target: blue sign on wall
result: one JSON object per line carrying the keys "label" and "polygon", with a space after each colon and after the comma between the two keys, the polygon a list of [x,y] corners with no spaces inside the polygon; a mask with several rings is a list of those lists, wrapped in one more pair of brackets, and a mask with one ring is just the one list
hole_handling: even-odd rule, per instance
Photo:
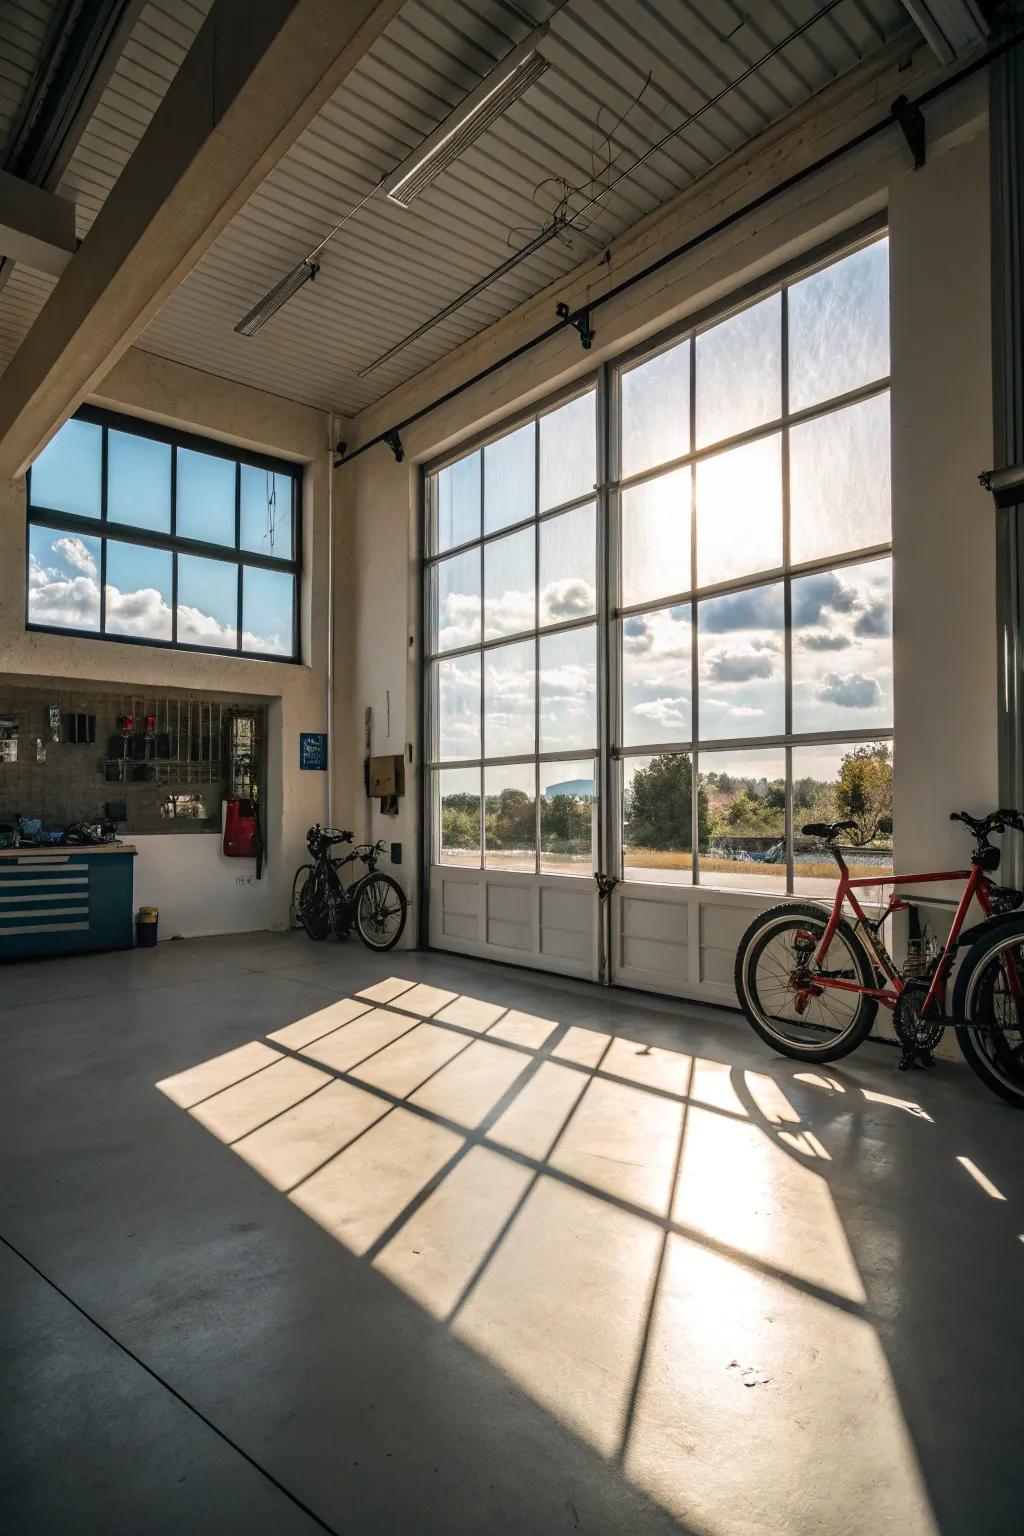
{"label": "blue sign on wall", "polygon": [[328,753],[327,736],[323,733],[300,733],[300,749],[299,766],[301,770],[326,770]]}

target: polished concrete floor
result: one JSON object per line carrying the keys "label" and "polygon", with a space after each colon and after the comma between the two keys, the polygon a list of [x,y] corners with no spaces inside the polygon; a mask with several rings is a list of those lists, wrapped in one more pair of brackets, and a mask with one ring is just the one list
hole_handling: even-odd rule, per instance
{"label": "polished concrete floor", "polygon": [[734,1015],[432,954],[371,955],[357,946],[312,945],[300,934],[163,944],[157,951],[8,966],[0,976],[3,1064],[0,1115],[0,1526],[16,1533],[193,1533],[513,1536],[582,1531],[598,1536],[821,1536],[1020,1533],[1024,1503],[1021,1421],[1024,1327],[1024,1121],[956,1065],[905,1077],[881,1044],[820,1072],[771,1056]]}

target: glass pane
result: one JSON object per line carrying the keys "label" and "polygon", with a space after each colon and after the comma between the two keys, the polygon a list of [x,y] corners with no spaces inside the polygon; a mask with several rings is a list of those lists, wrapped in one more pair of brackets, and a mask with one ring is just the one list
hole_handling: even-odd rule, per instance
{"label": "glass pane", "polygon": [[591,758],[577,761],[549,762],[540,764],[540,825],[541,871],[546,873],[573,874],[589,877],[593,871],[593,809],[595,797],[595,764]]}
{"label": "glass pane", "polygon": [[625,477],[681,456],[690,451],[690,341],[685,341],[621,375],[621,475]]}
{"label": "glass pane", "polygon": [[790,410],[800,410],[883,377],[889,373],[888,239],[882,239],[790,287],[788,296],[789,326]]}
{"label": "glass pane", "polygon": [[480,840],[480,768],[442,770],[434,774],[435,790],[435,805],[439,810],[439,862],[443,864],[479,868],[481,859]]}
{"label": "glass pane", "polygon": [[786,803],[785,752],[780,749],[699,754],[698,797],[699,863],[701,885],[768,891],[777,895],[785,894],[787,875],[785,812]]}
{"label": "glass pane", "polygon": [[535,751],[535,693],[536,687],[535,642],[530,640],[485,651],[484,667],[485,709],[484,730],[485,754],[488,758],[526,754]]}
{"label": "glass pane", "polygon": [[[852,745],[812,745],[793,749],[794,890],[799,894],[831,897],[838,879],[834,858],[814,839],[803,836],[802,827],[809,823],[855,819],[860,831],[843,835],[841,846],[853,877],[885,876],[892,874],[892,743],[882,742]],[[871,900],[877,894],[869,888],[858,894],[862,901]]]}
{"label": "glass pane", "polygon": [[28,622],[35,624],[98,631],[100,622],[100,578],[101,541],[97,538],[66,534],[53,529],[31,525],[29,531]]}
{"label": "glass pane", "polygon": [[484,545],[484,635],[488,640],[533,629],[535,625],[535,576],[536,542],[535,530],[532,526]]}
{"label": "glass pane", "polygon": [[210,454],[184,449],[177,449],[176,511],[176,534],[181,537],[230,546],[235,545],[235,482],[236,466],[233,461]]}
{"label": "glass pane", "polygon": [[784,727],[784,602],[781,582],[705,600],[698,605],[698,634],[700,679],[699,718],[701,738],[708,740],[782,734]]}
{"label": "glass pane", "polygon": [[536,866],[536,764],[528,764],[484,768],[485,817],[485,866],[533,873]]}
{"label": "glass pane", "polygon": [[240,543],[243,549],[283,559],[293,559],[293,541],[292,532],[293,516],[292,499],[294,482],[291,476],[267,469],[243,464],[240,469],[241,524]]}
{"label": "glass pane", "polygon": [[795,732],[859,730],[892,724],[892,561],[882,560],[794,579],[792,593],[793,637],[793,728]]}
{"label": "glass pane", "polygon": [[435,664],[435,676],[438,728],[438,755],[440,760],[469,759],[479,758],[481,754],[480,715],[480,656],[476,654],[447,659]]}
{"label": "glass pane", "polygon": [[159,532],[169,532],[171,516],[171,448],[168,444],[111,429],[108,434],[108,519]]}
{"label": "glass pane", "polygon": [[434,567],[433,583],[435,598],[435,647],[442,651],[479,643],[481,634],[480,551],[479,546],[440,562]]}
{"label": "glass pane", "polygon": [[177,609],[177,639],[180,643],[230,649],[234,649],[237,643],[238,605],[237,565],[183,554],[178,556]]}
{"label": "glass pane", "polygon": [[777,434],[733,449],[699,462],[696,471],[697,542],[697,582],[703,586],[783,565],[782,522],[781,436]]}
{"label": "glass pane", "polygon": [[676,470],[621,492],[622,602],[625,607],[690,589],[691,581],[690,516],[691,510],[691,469]]}
{"label": "glass pane", "polygon": [[692,882],[692,762],[689,753],[624,758],[623,845],[624,874],[627,879],[636,878],[671,884],[688,884]]}
{"label": "glass pane", "polygon": [[593,614],[596,610],[596,509],[592,503],[539,523],[540,561],[539,597],[541,625],[565,622]]}
{"label": "glass pane", "polygon": [[690,740],[692,736],[691,675],[692,628],[690,604],[683,604],[641,615],[629,615],[622,624],[623,741],[626,746]]}
{"label": "glass pane", "polygon": [[880,395],[798,425],[790,429],[790,521],[791,559],[798,563],[888,542],[891,538],[890,469],[890,404],[888,391]]}
{"label": "glass pane", "polygon": [[267,570],[259,567],[245,566],[243,570],[243,621],[242,650],[249,652],[290,657],[294,654],[293,635],[295,579],[290,573]]}
{"label": "glass pane", "polygon": [[587,627],[542,637],[540,641],[540,752],[549,752],[562,749],[577,750],[597,747],[596,663],[596,626]]}
{"label": "glass pane", "polygon": [[536,491],[535,475],[536,425],[531,422],[484,448],[484,532],[488,533],[534,516]]}
{"label": "glass pane", "polygon": [[540,418],[540,510],[544,511],[583,496],[593,490],[597,478],[596,459],[596,429],[595,394],[590,392]]}
{"label": "glass pane", "polygon": [[706,446],[781,416],[781,297],[777,294],[741,312],[696,337],[696,418],[697,448]]}
{"label": "glass pane", "polygon": [[478,451],[439,472],[435,480],[436,528],[437,553],[480,537],[480,493],[481,455]]}
{"label": "glass pane", "polygon": [[33,505],[71,514],[99,518],[101,514],[102,458],[102,429],[94,424],[70,419],[58,431],[33,464],[30,473],[29,499]]}
{"label": "glass pane", "polygon": [[110,540],[107,544],[105,618],[105,633],[135,636],[146,640],[167,641],[172,640],[172,581],[173,557],[171,552]]}

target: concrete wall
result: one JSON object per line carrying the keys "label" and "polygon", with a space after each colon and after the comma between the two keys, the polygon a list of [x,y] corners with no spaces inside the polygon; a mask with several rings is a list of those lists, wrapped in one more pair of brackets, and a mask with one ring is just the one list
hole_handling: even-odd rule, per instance
{"label": "concrete wall", "polygon": [[[404,431],[405,464],[379,445],[338,473],[338,498],[351,539],[361,589],[341,621],[356,680],[350,700],[350,778],[356,783],[364,702],[379,712],[390,689],[393,741],[418,743],[419,465],[667,326],[690,315],[870,216],[888,210],[892,249],[893,515],[896,574],[895,829],[897,860],[904,868],[964,857],[965,848],[945,818],[954,804],[984,811],[996,803],[994,536],[991,509],[977,487],[976,473],[991,462],[986,88],[978,76],[928,109],[928,164],[915,173],[899,132],[888,131],[597,311],[595,347],[584,354],[574,332],[565,332]],[[926,53],[909,63],[895,55],[850,76],[640,226],[561,285],[544,293],[357,418],[349,441],[357,445],[416,411],[550,324],[556,296],[576,305],[685,240],[886,113],[890,101],[936,75]],[[416,777],[398,823],[408,848],[417,833]],[[415,867],[408,866],[406,886],[416,896]]]}
{"label": "concrete wall", "polygon": [[[177,687],[199,693],[216,692],[247,695],[264,700],[268,708],[267,862],[260,902],[234,909],[238,923],[258,928],[286,925],[293,873],[305,856],[304,833],[311,822],[328,818],[328,774],[298,771],[299,733],[327,730],[328,560],[316,557],[328,548],[330,477],[328,443],[336,440],[326,416],[311,409],[133,350],[110,372],[93,398],[96,403],[304,464],[303,507],[304,572],[302,665],[123,645],[115,641],[26,632],[25,625],[25,481],[0,480],[0,678],[37,681],[80,679],[111,690]],[[175,931],[211,931],[210,926],[191,928],[200,917],[183,911]],[[148,852],[139,870],[157,870],[160,847]],[[168,866],[156,883],[170,889],[177,873]],[[338,695],[347,710],[345,688]]]}

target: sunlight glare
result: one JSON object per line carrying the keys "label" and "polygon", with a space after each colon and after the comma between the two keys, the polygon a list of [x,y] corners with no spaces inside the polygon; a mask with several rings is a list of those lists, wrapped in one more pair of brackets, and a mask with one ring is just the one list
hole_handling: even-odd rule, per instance
{"label": "sunlight glare", "polygon": [[319,1011],[271,1033],[268,1038],[292,1050],[298,1050],[370,1011],[370,1003],[361,1003],[349,998],[342,998]]}
{"label": "sunlight glare", "polygon": [[412,989],[415,983],[396,977],[390,977],[359,991],[356,997],[368,1000],[373,1003],[386,1004]]}
{"label": "sunlight glare", "polygon": [[188,1108],[281,1059],[281,1054],[261,1042],[251,1041],[244,1045],[159,1082],[155,1086],[181,1108]]}
{"label": "sunlight glare", "polygon": [[505,1006],[462,995],[457,997],[435,1015],[437,1021],[451,1024],[475,1032],[484,1032],[506,1012]]}
{"label": "sunlight glare", "polygon": [[1005,1202],[1006,1198],[994,1184],[977,1166],[970,1158],[962,1155],[956,1158],[957,1162],[961,1164],[983,1191],[993,1199]]}
{"label": "sunlight glare", "polygon": [[288,1058],[281,1058],[269,1066],[193,1107],[189,1113],[222,1141],[231,1143],[277,1116],[331,1081],[327,1074],[303,1062]]}
{"label": "sunlight glare", "polygon": [[307,1177],[388,1111],[389,1103],[365,1091],[335,1079],[291,1109],[234,1143],[233,1149],[278,1190],[287,1191]]}

